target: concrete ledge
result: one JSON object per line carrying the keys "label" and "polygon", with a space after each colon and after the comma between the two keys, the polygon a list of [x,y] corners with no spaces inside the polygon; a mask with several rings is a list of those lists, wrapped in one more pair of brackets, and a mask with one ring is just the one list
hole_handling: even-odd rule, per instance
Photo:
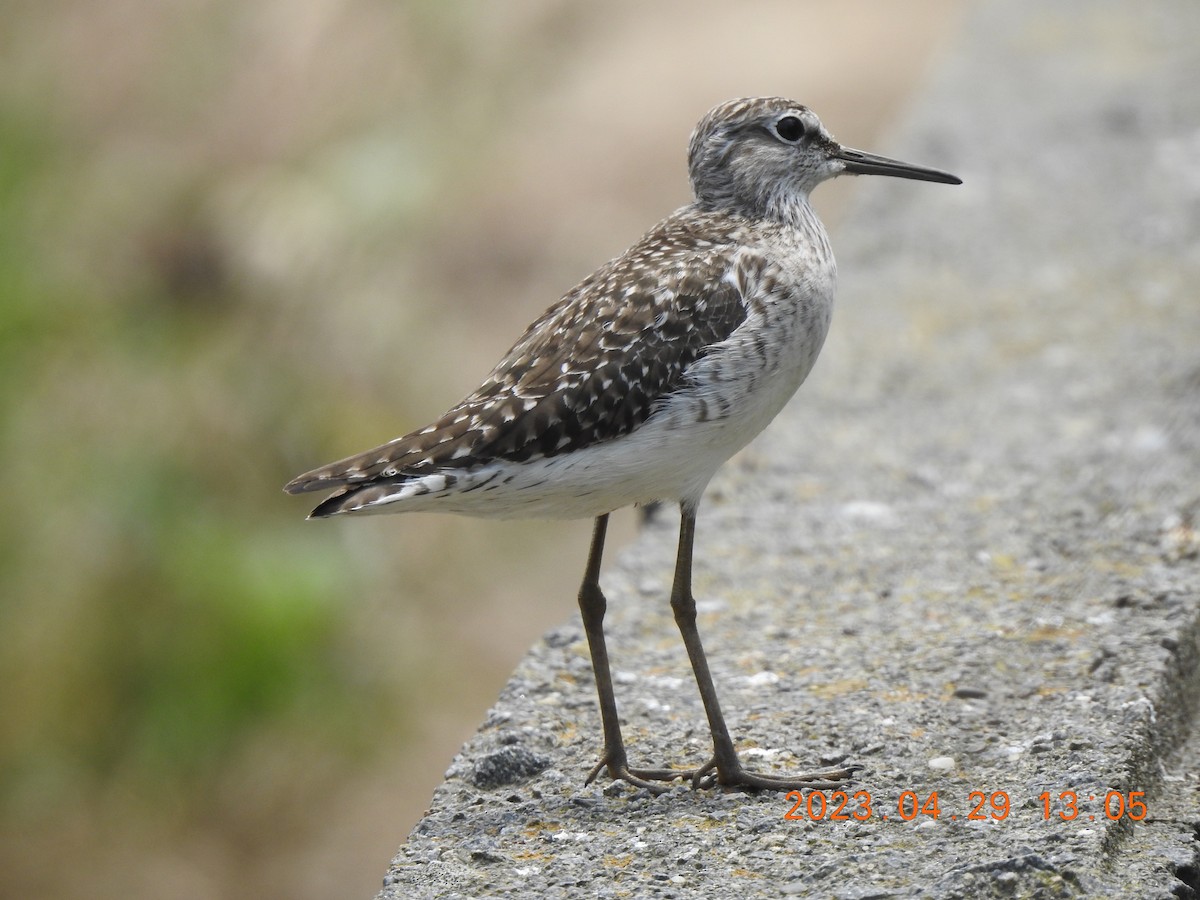
{"label": "concrete ledge", "polygon": [[[967,182],[957,190],[864,178],[857,208],[833,237],[844,277],[832,336],[816,372],[783,417],[714,482],[699,521],[696,590],[709,657],[736,740],[756,766],[784,770],[849,759],[866,766],[852,789],[871,793],[867,821],[786,820],[793,803],[779,795],[676,791],[655,799],[621,785],[582,786],[600,748],[600,727],[583,632],[576,620],[550,633],[525,659],[393,862],[380,897],[1015,897],[1193,897],[1200,886],[1194,716],[1200,684],[1200,248],[1200,7],[1184,0],[1135,5],[1111,0],[993,0],[976,6],[958,50],[917,101],[905,132],[875,150],[956,171]],[[665,513],[605,578],[618,694],[633,764],[696,763],[707,757],[707,727],[666,600],[677,523]],[[1108,820],[1101,802],[1108,792],[1145,791],[1146,821]],[[939,814],[903,821],[897,804],[906,790],[925,801],[937,791]],[[1079,817],[1063,822],[1061,793],[1077,795]],[[1009,798],[1007,818],[992,817],[999,791]],[[976,791],[989,801],[972,822]]]}

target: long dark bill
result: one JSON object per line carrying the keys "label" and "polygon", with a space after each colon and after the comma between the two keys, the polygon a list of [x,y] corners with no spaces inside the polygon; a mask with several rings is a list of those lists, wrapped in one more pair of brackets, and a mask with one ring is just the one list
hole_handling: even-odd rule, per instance
{"label": "long dark bill", "polygon": [[897,160],[849,148],[841,147],[834,153],[834,157],[845,162],[845,173],[878,175],[949,184],[962,184],[961,179],[954,175],[937,170],[914,165]]}

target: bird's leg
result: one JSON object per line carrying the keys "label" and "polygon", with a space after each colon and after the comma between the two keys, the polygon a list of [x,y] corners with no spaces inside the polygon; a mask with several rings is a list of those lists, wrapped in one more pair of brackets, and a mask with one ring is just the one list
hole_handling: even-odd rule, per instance
{"label": "bird's leg", "polygon": [[596,518],[584,578],[579,591],[578,600],[592,661],[604,734],[604,751],[600,760],[590,773],[585,783],[590,783],[606,767],[610,778],[623,780],[635,786],[645,788],[655,793],[663,793],[667,788],[650,780],[665,781],[687,776],[691,773],[668,770],[631,770],[628,765],[617,712],[603,627],[607,603],[598,583],[608,518],[606,514]]}
{"label": "bird's leg", "polygon": [[607,603],[598,583],[608,518],[605,514],[596,519],[584,577],[578,599],[592,660],[604,735],[604,753],[585,781],[590,784],[605,768],[610,777],[660,794],[668,789],[663,783],[687,778],[695,787],[719,785],[785,790],[834,788],[852,776],[857,767],[783,777],[758,775],[743,768],[725,723],[696,625],[696,610],[691,588],[692,556],[696,511],[683,506],[671,605],[693,668],[712,734],[714,755],[708,763],[694,770],[629,768],[621,732],[603,628]]}
{"label": "bird's leg", "polygon": [[689,774],[695,787],[714,784],[784,790],[833,788],[851,777],[858,767],[780,777],[759,775],[745,770],[741,764],[724,719],[696,624],[696,608],[691,586],[693,545],[694,541],[696,510],[683,503],[675,573],[671,596],[671,606],[692,666],[709,723],[715,753],[709,763]]}

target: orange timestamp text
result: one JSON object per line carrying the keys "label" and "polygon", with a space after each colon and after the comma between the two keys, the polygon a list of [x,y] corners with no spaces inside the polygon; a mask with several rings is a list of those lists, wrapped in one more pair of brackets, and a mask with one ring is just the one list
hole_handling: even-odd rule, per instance
{"label": "orange timestamp text", "polygon": [[[804,792],[795,790],[785,796],[793,804],[783,817],[788,820],[833,821],[867,821],[873,818],[884,820],[895,818],[907,822],[922,819],[929,820],[1004,821],[1014,809],[1006,791],[971,791],[961,812],[944,810],[937,790],[923,795],[911,790],[901,791],[894,807],[883,808],[867,790],[853,792],[835,791],[830,794],[817,790]],[[1038,796],[1043,820],[1071,821],[1080,818],[1094,821],[1099,814],[1081,809],[1081,803],[1094,803],[1099,797],[1090,794],[1085,800],[1074,791],[1066,790],[1053,795],[1048,790]],[[1099,816],[1110,821],[1125,819],[1135,822],[1143,821],[1149,814],[1144,791],[1123,792],[1112,790],[1105,793]]]}

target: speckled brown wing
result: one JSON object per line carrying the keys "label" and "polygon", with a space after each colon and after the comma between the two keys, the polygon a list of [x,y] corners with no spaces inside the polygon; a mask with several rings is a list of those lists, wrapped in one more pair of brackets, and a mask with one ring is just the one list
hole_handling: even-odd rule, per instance
{"label": "speckled brown wing", "polygon": [[292,493],[346,485],[353,486],[410,478],[446,468],[462,470],[497,460],[517,462],[574,451],[630,432],[650,415],[657,400],[679,385],[690,367],[710,346],[728,337],[747,315],[743,297],[726,277],[731,257],[726,247],[698,241],[690,227],[662,227],[585,280],[531,325],[477,390],[431,425],[373,449],[303,474],[285,488]]}

